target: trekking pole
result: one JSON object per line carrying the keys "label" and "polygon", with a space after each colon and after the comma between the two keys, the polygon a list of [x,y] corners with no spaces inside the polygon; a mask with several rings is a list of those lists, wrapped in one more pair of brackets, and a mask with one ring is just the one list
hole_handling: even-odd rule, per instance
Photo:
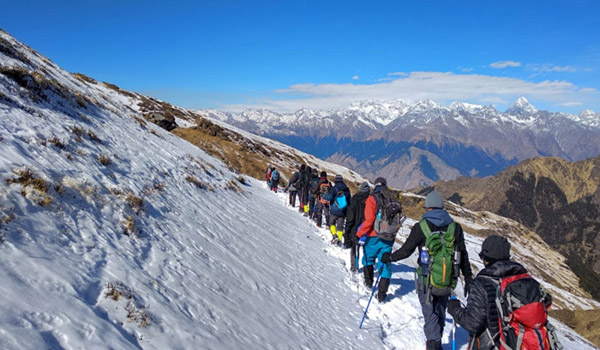
{"label": "trekking pole", "polygon": [[365,310],[361,321],[359,327],[360,330],[366,317],[367,313],[369,307],[373,296],[375,291],[376,291],[377,286],[380,279],[383,268],[383,264],[379,269],[377,279],[373,287],[372,292]]}
{"label": "trekking pole", "polygon": [[356,257],[355,272],[355,277],[357,284],[357,296],[360,297],[360,292],[359,290],[360,286],[358,274],[359,266],[359,258],[360,250],[360,246],[357,241],[355,244],[355,248],[356,252],[355,253]]}
{"label": "trekking pole", "polygon": [[[452,350],[456,350],[456,321],[453,316],[453,321],[451,335]],[[452,291],[451,294],[450,298],[451,300],[455,300],[457,299],[456,295],[454,291]]]}

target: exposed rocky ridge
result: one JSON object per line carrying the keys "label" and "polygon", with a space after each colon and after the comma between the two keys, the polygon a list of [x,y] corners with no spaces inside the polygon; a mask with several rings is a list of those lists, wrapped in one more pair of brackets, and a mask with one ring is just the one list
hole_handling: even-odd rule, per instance
{"label": "exposed rocky ridge", "polygon": [[[568,264],[581,277],[581,285],[593,295],[595,299],[600,300],[600,292],[597,288],[597,282],[600,277],[600,203],[600,157],[577,162],[569,162],[558,158],[542,157],[529,160],[486,179],[460,178],[454,181],[444,182],[436,182],[432,187],[441,192],[445,197],[474,210],[487,210],[515,220],[538,233],[546,242],[566,256]],[[426,187],[416,192],[429,191]]]}
{"label": "exposed rocky ridge", "polygon": [[[449,180],[461,175],[483,177],[495,174],[525,159],[540,156],[555,156],[574,161],[588,158],[600,154],[600,116],[592,111],[584,111],[579,115],[538,110],[522,97],[505,112],[500,112],[490,106],[479,106],[463,103],[454,103],[448,108],[429,100],[410,105],[402,101],[364,101],[335,111],[313,111],[304,109],[293,114],[282,114],[264,110],[248,110],[238,114],[211,110],[199,111],[202,115],[225,122],[251,132],[273,138],[316,156],[350,167],[373,179],[378,174],[392,176],[391,184],[400,188],[411,188],[417,185],[427,185],[440,179]],[[409,149],[418,149],[425,153],[417,158],[427,160],[419,163],[410,155]]]}

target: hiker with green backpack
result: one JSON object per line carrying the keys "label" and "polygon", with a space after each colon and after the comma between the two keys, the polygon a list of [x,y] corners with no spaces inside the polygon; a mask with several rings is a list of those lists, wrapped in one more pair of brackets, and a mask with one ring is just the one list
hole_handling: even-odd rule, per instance
{"label": "hiker with green backpack", "polygon": [[416,287],[424,318],[424,329],[427,350],[442,350],[441,340],[445,323],[445,316],[449,298],[452,291],[456,286],[460,271],[462,271],[465,284],[464,289],[465,296],[469,293],[473,278],[468,256],[466,249],[462,227],[451,218],[447,211],[443,209],[443,199],[440,193],[432,190],[427,196],[425,202],[426,211],[419,223],[414,225],[409,236],[400,249],[383,255],[381,261],[387,263],[404,259],[408,257],[418,248],[419,252],[418,265],[416,273]]}

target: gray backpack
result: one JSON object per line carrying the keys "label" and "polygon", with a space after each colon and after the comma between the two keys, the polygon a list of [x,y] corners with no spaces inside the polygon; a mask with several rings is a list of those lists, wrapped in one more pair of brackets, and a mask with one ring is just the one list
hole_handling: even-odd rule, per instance
{"label": "gray backpack", "polygon": [[402,226],[402,224],[406,218],[402,213],[402,209],[399,196],[399,192],[390,190],[387,188],[383,188],[377,193],[373,195],[377,204],[377,215],[374,224],[374,229],[378,237],[384,240],[394,241],[398,231]]}

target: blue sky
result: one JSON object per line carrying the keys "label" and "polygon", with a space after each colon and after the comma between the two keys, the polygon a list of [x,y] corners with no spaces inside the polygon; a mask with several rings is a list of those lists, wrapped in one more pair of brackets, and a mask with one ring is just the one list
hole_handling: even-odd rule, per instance
{"label": "blue sky", "polygon": [[443,104],[459,101],[495,106],[504,111],[518,96],[525,96],[538,108],[576,113],[584,109],[600,110],[600,0],[538,1],[352,1],[284,1],[135,1],[37,1],[21,0],[0,4],[0,27],[71,72],[78,72],[188,108],[215,108],[237,110],[249,107],[262,107],[282,111],[293,111],[303,107],[319,109],[344,106],[356,100],[399,98],[410,102],[429,98]]}

